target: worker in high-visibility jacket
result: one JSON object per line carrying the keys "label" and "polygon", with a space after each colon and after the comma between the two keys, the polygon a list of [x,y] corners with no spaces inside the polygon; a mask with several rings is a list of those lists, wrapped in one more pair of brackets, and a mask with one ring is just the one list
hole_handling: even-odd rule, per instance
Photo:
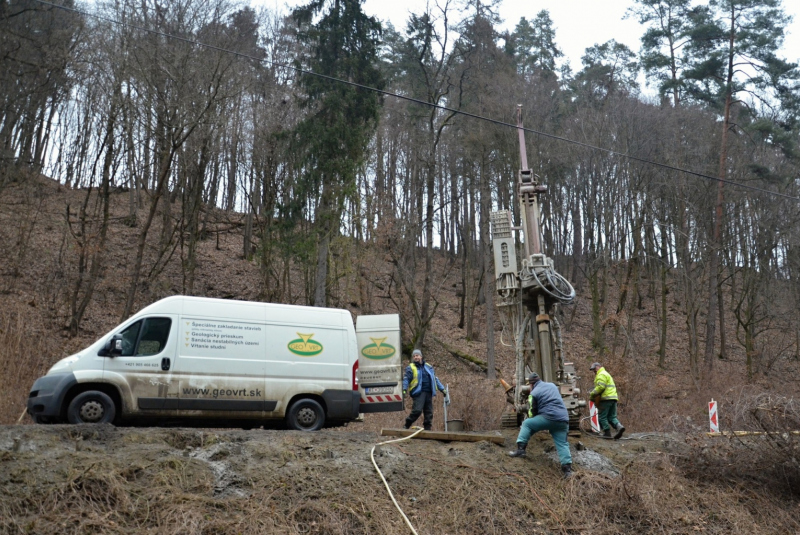
{"label": "worker in high-visibility jacket", "polygon": [[403,396],[410,394],[413,402],[412,410],[405,420],[404,428],[409,429],[414,422],[419,418],[420,414],[424,414],[423,426],[425,430],[432,430],[433,406],[432,401],[438,389],[445,397],[445,402],[449,403],[445,387],[436,376],[433,367],[424,360],[421,350],[415,348],[412,354],[412,362],[405,370],[403,381]]}
{"label": "worker in high-visibility jacket", "polygon": [[594,362],[589,369],[595,373],[594,387],[589,396],[590,400],[594,402],[598,410],[599,423],[604,437],[611,438],[611,426],[615,429],[614,439],[620,439],[625,431],[625,427],[620,423],[617,417],[617,410],[618,396],[615,384],[612,377],[599,362]]}

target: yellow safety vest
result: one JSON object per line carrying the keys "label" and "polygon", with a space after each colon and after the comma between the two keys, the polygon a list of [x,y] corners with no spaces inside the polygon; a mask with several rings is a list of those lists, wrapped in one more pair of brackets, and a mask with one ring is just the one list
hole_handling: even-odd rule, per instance
{"label": "yellow safety vest", "polygon": [[409,366],[412,371],[412,379],[409,383],[408,388],[408,392],[412,392],[419,382],[418,369],[416,365],[412,363]]}

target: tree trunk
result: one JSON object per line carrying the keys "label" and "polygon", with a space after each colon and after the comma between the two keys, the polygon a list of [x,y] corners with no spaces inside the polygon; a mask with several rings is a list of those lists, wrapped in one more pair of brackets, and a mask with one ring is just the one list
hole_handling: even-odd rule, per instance
{"label": "tree trunk", "polygon": [[660,270],[661,290],[660,294],[661,298],[661,312],[660,316],[659,357],[658,364],[659,368],[664,369],[666,364],[666,352],[668,315],[667,298],[668,289],[667,282],[668,265],[666,228],[663,224],[660,229],[661,239],[661,268]]}
{"label": "tree trunk", "polygon": [[[87,280],[83,289],[83,295],[79,298],[82,282],[82,274],[78,279],[72,301],[72,316],[69,329],[70,336],[76,336],[83,316],[93,296],[94,289],[102,271],[107,236],[110,208],[110,189],[111,171],[114,159],[114,132],[117,115],[116,100],[119,93],[115,90],[107,123],[104,144],[106,151],[102,168],[100,193],[103,210],[98,242],[93,251]],[[84,241],[88,239],[84,228],[83,237]],[[92,193],[87,191],[87,201]],[[83,212],[85,216],[85,206]]]}
{"label": "tree trunk", "polygon": [[[430,141],[430,146],[426,168],[426,196],[427,194],[425,213],[425,269],[422,300],[420,311],[420,323],[414,348],[422,349],[430,318],[431,298],[431,292],[433,280],[433,227],[435,183],[435,149],[432,138]],[[433,129],[431,124],[431,134]]]}
{"label": "tree trunk", "polygon": [[482,159],[481,174],[480,228],[483,257],[483,285],[486,322],[487,362],[487,378],[492,380],[496,378],[495,361],[494,316],[494,310],[495,306],[494,299],[495,290],[494,286],[494,275],[492,271],[492,255],[489,231],[489,224],[491,208],[491,188],[490,179],[485,169],[485,159]]}
{"label": "tree trunk", "polygon": [[713,369],[716,320],[717,315],[715,309],[719,310],[718,294],[719,290],[719,281],[721,237],[721,229],[723,214],[723,180],[725,180],[727,168],[727,142],[731,101],[731,95],[729,90],[726,97],[723,120],[723,126],[719,166],[719,181],[717,187],[717,194],[712,243],[710,245],[709,286],[709,295],[707,311],[706,332],[706,342],[704,359],[707,370]]}
{"label": "tree trunk", "polygon": [[132,314],[138,285],[142,267],[144,253],[147,242],[147,236],[157,211],[159,201],[167,189],[168,180],[175,149],[173,144],[169,148],[164,150],[162,156],[158,176],[158,181],[153,195],[151,199],[151,203],[147,218],[138,236],[136,254],[130,274],[130,282],[125,306],[120,318],[120,323]]}
{"label": "tree trunk", "polygon": [[330,213],[330,187],[323,176],[323,190],[318,213],[318,241],[317,258],[315,274],[313,306],[319,307],[327,307],[327,287],[328,261],[331,233],[331,222],[333,218]]}
{"label": "tree trunk", "polygon": [[579,200],[577,194],[573,201],[571,220],[574,226],[573,249],[573,264],[572,277],[575,290],[579,292],[582,288],[583,278],[583,245],[582,222],[579,206]]}

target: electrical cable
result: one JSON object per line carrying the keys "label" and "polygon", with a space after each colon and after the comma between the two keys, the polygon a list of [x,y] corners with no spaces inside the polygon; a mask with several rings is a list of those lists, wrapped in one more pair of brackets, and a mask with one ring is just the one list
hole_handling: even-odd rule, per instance
{"label": "electrical cable", "polygon": [[[571,304],[575,298],[576,293],[572,285],[563,276],[556,272],[553,268],[549,266],[542,268],[545,277],[550,284],[550,288],[543,284],[537,273],[537,269],[526,265],[523,269],[521,279],[526,280],[534,279],[539,287],[550,296],[564,304]],[[569,291],[565,291],[558,287],[560,283],[565,284]],[[525,273],[529,273],[529,276],[524,276]]]}
{"label": "electrical cable", "polygon": [[111,23],[167,38],[176,40],[258,62],[264,62],[276,67],[289,69],[299,73],[317,77],[338,83],[349,85],[354,87],[441,110],[497,125],[518,129],[555,140],[564,142],[638,162],[741,188],[776,196],[800,202],[800,197],[793,196],[713,176],[650,160],[632,155],[574,140],[560,136],[471,113],[385,90],[315,72],[263,58],[258,58],[254,56],[179,36],[143,27],[73,8],[52,3],[45,0],[36,0],[38,3]]}
{"label": "electrical cable", "polygon": [[549,283],[558,294],[563,296],[562,301],[563,303],[568,304],[572,302],[576,296],[576,292],[571,284],[564,276],[554,270],[549,270],[544,273]]}
{"label": "electrical cable", "polygon": [[382,445],[409,440],[424,430],[423,428],[419,428],[416,432],[408,436],[379,443],[373,446],[370,453],[371,461],[384,484],[391,499],[395,506],[414,535],[419,535],[404,512],[396,500],[383,474],[375,461],[374,454],[375,448]]}

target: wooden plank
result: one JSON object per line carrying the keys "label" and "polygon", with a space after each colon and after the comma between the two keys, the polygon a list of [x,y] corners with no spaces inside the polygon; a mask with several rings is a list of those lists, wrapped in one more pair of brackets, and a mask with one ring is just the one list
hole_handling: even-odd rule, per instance
{"label": "wooden plank", "polygon": [[[446,441],[454,441],[473,442],[488,441],[502,445],[504,442],[504,437],[496,434],[484,434],[469,432],[450,432],[428,431],[422,431],[413,438],[418,439],[422,439]],[[408,429],[381,429],[381,436],[400,437],[406,437],[413,434],[418,430]]]}
{"label": "wooden plank", "polygon": [[789,435],[800,435],[800,431],[792,431],[770,432],[763,432],[741,431],[723,431],[721,432],[709,432],[705,434],[710,437],[733,436],[759,436],[770,435],[774,436]]}

